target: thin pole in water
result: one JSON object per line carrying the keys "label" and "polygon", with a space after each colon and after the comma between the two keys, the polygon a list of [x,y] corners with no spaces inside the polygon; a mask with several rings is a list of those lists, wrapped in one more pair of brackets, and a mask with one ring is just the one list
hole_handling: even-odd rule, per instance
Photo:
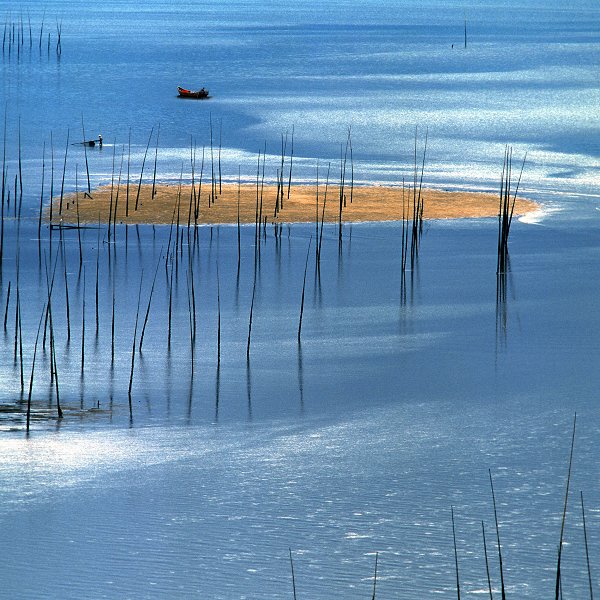
{"label": "thin pole in water", "polygon": [[240,207],[241,185],[241,168],[242,167],[238,166],[238,184],[237,207],[237,230],[238,252],[238,271],[240,266],[241,256],[241,243],[240,220]]}
{"label": "thin pole in water", "polygon": [[42,176],[41,187],[39,208],[38,229],[38,241],[41,245],[41,229],[43,206],[44,187],[45,175],[45,155],[46,143],[45,139],[43,143],[42,164]]}
{"label": "thin pole in water", "polygon": [[496,532],[497,542],[499,561],[499,567],[501,582],[501,594],[502,600],[506,598],[504,581],[503,570],[503,565],[501,547],[499,532],[499,527],[497,514],[495,494],[494,490],[492,477],[491,473],[491,469],[488,470],[489,476],[492,496],[494,513]]}
{"label": "thin pole in water", "polygon": [[218,350],[218,365],[220,365],[221,357],[221,320],[220,297],[220,285],[219,272],[218,261],[216,262],[217,284],[217,297],[218,319],[217,344]]}
{"label": "thin pole in water", "polygon": [[153,180],[153,184],[151,197],[152,199],[155,197],[156,191],[156,181],[157,163],[158,151],[160,131],[160,122],[158,125],[155,154],[154,167]]}
{"label": "thin pole in water", "polygon": [[32,391],[34,376],[35,366],[40,330],[41,332],[41,327],[46,311],[47,305],[45,302],[41,313],[34,345],[34,348],[31,373],[29,387],[27,408],[26,419],[26,431],[28,435],[30,428],[31,405]]}
{"label": "thin pole in water", "polygon": [[143,159],[141,169],[136,198],[135,208],[136,212],[138,210],[138,206],[141,187],[144,169],[145,164],[149,147],[153,133],[154,127],[152,127],[146,148]]}
{"label": "thin pole in water", "polygon": [[81,376],[83,377],[84,373],[85,357],[85,305],[86,281],[86,277],[85,266],[83,266],[83,288],[82,311],[82,329],[81,352]]}
{"label": "thin pole in water", "polygon": [[555,593],[555,600],[559,600],[560,595],[561,573],[561,563],[563,543],[564,533],[569,492],[573,454],[574,448],[576,428],[576,414],[575,412],[573,423],[572,435],[570,451],[569,462],[566,486],[564,504],[561,527],[559,544],[557,562]]}
{"label": "thin pole in water", "polygon": [[62,211],[64,191],[64,186],[66,170],[67,158],[68,153],[69,137],[70,133],[68,128],[67,133],[67,139],[66,143],[64,160],[62,177],[61,186],[60,198],[59,209],[59,215],[62,215]]}
{"label": "thin pole in water", "polygon": [[81,117],[82,127],[82,133],[83,137],[82,141],[84,148],[85,163],[86,167],[87,183],[88,189],[87,196],[91,198],[91,188],[89,170],[89,166],[87,154],[87,142],[85,138],[85,133],[83,113]]}
{"label": "thin pole in water", "polygon": [[132,346],[131,366],[129,384],[128,392],[129,400],[130,415],[131,417],[132,407],[131,396],[133,377],[134,373],[135,355],[135,349],[137,337],[137,332],[139,317],[139,313],[141,297],[142,286],[143,280],[143,268],[140,277],[140,283],[139,288],[137,305],[136,316]]}
{"label": "thin pole in water", "polygon": [[378,557],[378,552],[376,552],[375,561],[375,568],[373,582],[373,589],[372,600],[376,600],[376,589],[377,577]]}
{"label": "thin pole in water", "polygon": [[593,589],[591,572],[588,543],[587,534],[586,524],[584,503],[583,498],[583,493],[584,492],[580,491],[580,496],[582,513],[583,525],[584,538],[586,555],[588,577],[590,596],[590,600],[593,600]]}
{"label": "thin pole in water", "polygon": [[255,265],[254,274],[254,278],[252,296],[250,311],[249,320],[249,325],[247,343],[247,363],[249,363],[250,357],[250,350],[251,336],[253,313],[254,303],[255,299],[256,285],[256,263]]}
{"label": "thin pole in water", "polygon": [[293,560],[291,550],[291,548],[289,548],[289,554],[291,570],[292,581],[293,591],[293,596],[294,600],[297,600],[296,591],[295,578]]}
{"label": "thin pole in water", "polygon": [[485,527],[483,519],[481,523],[482,527],[482,531],[484,550],[485,561],[486,567],[486,571],[488,584],[488,588],[490,596],[490,600],[493,600],[492,588],[490,574],[487,547],[485,532]]}
{"label": "thin pole in water", "polygon": [[292,174],[293,159],[294,151],[294,125],[292,126],[291,145],[290,161],[289,176],[288,183],[287,198],[289,201],[290,194]]}
{"label": "thin pole in water", "polygon": [[128,153],[127,170],[126,193],[126,217],[130,216],[129,215],[129,200],[130,178],[131,152],[131,128],[130,126],[128,137]]}
{"label": "thin pole in water", "polygon": [[312,235],[311,235],[307,251],[305,266],[303,284],[301,300],[301,304],[299,321],[298,334],[297,338],[299,344],[301,340],[301,333],[303,314],[305,295],[306,277],[308,265],[309,254],[312,241]]}
{"label": "thin pole in water", "polygon": [[460,591],[459,572],[456,540],[454,514],[453,507],[451,506],[452,529],[453,535],[454,552],[455,560],[456,585],[457,587],[457,599],[460,600]]}
{"label": "thin pole in water", "polygon": [[146,327],[149,317],[151,306],[152,299],[156,280],[162,256],[161,257],[163,248],[161,248],[159,255],[151,288],[149,298],[148,304],[142,329],[140,337],[139,350],[141,352]]}

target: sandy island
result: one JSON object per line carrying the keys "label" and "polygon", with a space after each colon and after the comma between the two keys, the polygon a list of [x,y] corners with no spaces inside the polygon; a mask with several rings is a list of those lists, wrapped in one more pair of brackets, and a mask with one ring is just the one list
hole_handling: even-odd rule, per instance
{"label": "sandy island", "polygon": [[[211,202],[211,185],[203,183],[200,197],[197,185],[195,199],[191,186],[157,185],[152,199],[152,185],[142,185],[138,197],[138,185],[130,185],[128,201],[126,186],[115,187],[105,186],[92,190],[91,197],[81,192],[63,197],[61,209],[59,198],[53,202],[51,223],[73,224],[106,223],[117,206],[116,222],[131,224],[170,224],[174,218],[177,223],[177,208],[179,204],[179,222],[187,225],[191,210],[191,223],[194,223],[194,201],[198,206],[198,223],[205,224],[238,223],[238,198],[240,223],[254,223],[256,218],[257,188],[255,184],[238,185],[234,184],[216,185],[216,198]],[[350,195],[350,188],[345,188],[345,205],[342,210],[342,222],[390,221],[402,219],[403,188],[377,186],[355,187]],[[423,199],[423,219],[437,219],[495,217],[498,213],[498,195],[486,193],[452,192],[424,189],[421,194]],[[262,193],[262,214],[269,223],[315,222],[317,211],[316,199],[317,191],[316,186],[292,186],[289,194],[286,186],[283,196],[283,206],[275,217],[277,186],[264,186]],[[330,185],[327,192],[325,222],[337,222],[339,218],[339,187]],[[538,210],[537,203],[524,199],[516,199],[515,216]],[[322,217],[325,186],[319,186],[318,220]],[[412,211],[413,194],[406,189],[404,193],[406,211]]]}

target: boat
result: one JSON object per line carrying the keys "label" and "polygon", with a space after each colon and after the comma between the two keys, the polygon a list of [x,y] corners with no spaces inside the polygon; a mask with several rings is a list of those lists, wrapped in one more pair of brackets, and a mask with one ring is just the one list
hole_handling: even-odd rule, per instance
{"label": "boat", "polygon": [[85,140],[81,142],[73,142],[73,145],[82,145],[92,147],[99,145],[101,148],[103,145],[103,139],[101,134],[99,134],[98,139],[86,140]]}
{"label": "boat", "polygon": [[205,99],[209,97],[208,89],[203,88],[197,91],[192,91],[178,86],[178,91],[179,97],[186,98]]}

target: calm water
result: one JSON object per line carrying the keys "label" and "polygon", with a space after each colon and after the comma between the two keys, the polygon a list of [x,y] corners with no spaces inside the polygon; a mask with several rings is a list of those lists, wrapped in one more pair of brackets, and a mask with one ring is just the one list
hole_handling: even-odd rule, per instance
{"label": "calm water", "polygon": [[[600,556],[600,495],[596,449],[600,434],[598,354],[600,231],[598,227],[599,134],[597,121],[600,12],[591,1],[566,10],[555,4],[483,3],[466,11],[468,46],[464,49],[464,7],[454,3],[340,2],[266,6],[252,2],[221,3],[108,2],[99,7],[57,0],[45,3],[43,43],[38,47],[43,8],[38,3],[0,4],[6,23],[24,22],[24,44],[3,53],[0,84],[7,112],[6,165],[11,202],[5,214],[0,337],[0,512],[3,589],[10,598],[279,598],[292,595],[289,549],[293,552],[299,598],[371,598],[375,552],[379,552],[377,598],[456,596],[450,506],[455,509],[462,592],[470,597],[488,593],[480,522],[484,519],[489,543],[494,538],[488,467],[494,475],[509,595],[536,599],[552,593],[572,420],[577,411],[578,426],[563,566],[564,597],[584,597],[588,587],[578,491],[584,490],[591,564]],[[267,178],[276,178],[282,136],[294,134],[294,180],[312,182],[329,161],[337,178],[340,149],[351,126],[357,181],[398,183],[410,175],[416,125],[420,150],[428,127],[426,184],[452,189],[497,189],[505,143],[512,144],[518,161],[528,152],[521,193],[541,202],[542,210],[512,225],[506,301],[496,303],[496,220],[426,223],[417,264],[401,287],[399,226],[392,224],[347,225],[340,250],[336,227],[325,228],[320,274],[315,270],[314,225],[284,226],[279,240],[268,228],[255,272],[255,228],[242,227],[239,268],[237,228],[226,226],[185,231],[176,255],[169,226],[118,228],[110,241],[105,227],[81,230],[81,255],[77,230],[38,232],[37,215],[44,172],[44,203],[48,203],[53,144],[56,194],[61,186],[66,138],[81,140],[83,119],[87,138],[102,133],[106,144],[87,153],[92,185],[107,183],[132,137],[131,177],[137,182],[150,130],[152,157],[159,123],[158,180],[190,178],[190,143],[209,152],[210,126],[221,141],[224,180],[254,179],[257,152],[267,146]],[[40,334],[32,390],[33,430],[25,437],[25,415],[36,334],[47,296],[46,266],[53,280],[52,309],[63,420],[56,419],[56,392],[50,378],[50,340]],[[85,188],[85,155],[80,147],[68,145],[64,189]],[[130,404],[128,393],[138,294],[142,290],[138,340],[156,274],[142,352],[136,350]],[[208,87],[213,97],[204,103],[177,99],[176,86]],[[17,262],[24,368],[15,353]],[[297,339],[304,267],[310,243],[301,345]],[[20,161],[23,180],[22,219],[15,219],[15,183]],[[250,362],[245,355],[254,288]],[[62,25],[62,55],[55,54],[57,19]],[[498,560],[491,560],[491,578],[499,595]],[[191,314],[197,318],[193,361],[190,340]],[[114,360],[111,345],[113,289],[115,301]],[[172,335],[168,348],[169,304]]]}

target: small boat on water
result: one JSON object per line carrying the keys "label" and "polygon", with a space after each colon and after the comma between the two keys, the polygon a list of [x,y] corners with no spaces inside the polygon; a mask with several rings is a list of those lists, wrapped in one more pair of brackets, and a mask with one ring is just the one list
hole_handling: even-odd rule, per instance
{"label": "small boat on water", "polygon": [[205,99],[209,97],[208,89],[203,88],[197,91],[192,91],[178,86],[178,91],[179,97],[186,98]]}
{"label": "small boat on water", "polygon": [[85,140],[81,142],[74,142],[73,145],[82,145],[86,146],[93,147],[97,145],[101,147],[103,146],[103,139],[101,134],[97,138],[99,139]]}

